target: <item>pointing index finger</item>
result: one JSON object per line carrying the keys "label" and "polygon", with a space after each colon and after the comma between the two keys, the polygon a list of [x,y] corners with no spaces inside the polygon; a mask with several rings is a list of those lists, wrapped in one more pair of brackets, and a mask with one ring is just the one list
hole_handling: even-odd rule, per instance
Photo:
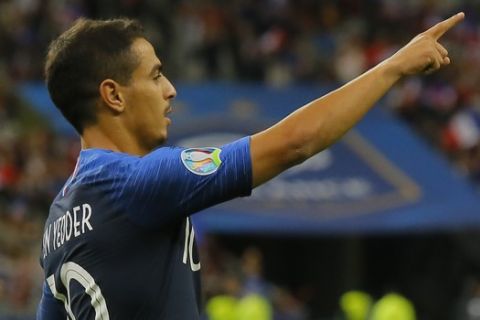
{"label": "pointing index finger", "polygon": [[437,40],[441,37],[449,30],[455,26],[464,19],[465,15],[463,12],[460,12],[447,19],[440,22],[435,25],[426,31],[425,33],[429,34],[434,37],[435,40]]}

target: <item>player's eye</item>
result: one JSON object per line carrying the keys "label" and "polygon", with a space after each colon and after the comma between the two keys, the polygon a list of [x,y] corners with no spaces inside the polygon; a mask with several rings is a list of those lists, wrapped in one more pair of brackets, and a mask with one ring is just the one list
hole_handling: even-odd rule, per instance
{"label": "player's eye", "polygon": [[154,77],[154,80],[157,80],[162,77],[162,73],[161,72],[157,73]]}

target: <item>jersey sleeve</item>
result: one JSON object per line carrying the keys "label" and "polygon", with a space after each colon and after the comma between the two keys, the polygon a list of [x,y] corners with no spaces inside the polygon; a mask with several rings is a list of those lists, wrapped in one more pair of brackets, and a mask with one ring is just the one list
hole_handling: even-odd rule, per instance
{"label": "jersey sleeve", "polygon": [[116,201],[126,208],[126,213],[134,222],[147,226],[160,226],[171,221],[183,218],[203,209],[236,197],[250,195],[252,187],[252,169],[250,151],[250,138],[246,137],[219,148],[160,148],[145,156],[137,159],[130,164],[126,177],[123,181],[116,196]]}
{"label": "jersey sleeve", "polygon": [[36,320],[65,320],[67,316],[65,310],[63,306],[53,295],[48,286],[46,282],[44,282],[42,292],[42,296],[37,309]]}

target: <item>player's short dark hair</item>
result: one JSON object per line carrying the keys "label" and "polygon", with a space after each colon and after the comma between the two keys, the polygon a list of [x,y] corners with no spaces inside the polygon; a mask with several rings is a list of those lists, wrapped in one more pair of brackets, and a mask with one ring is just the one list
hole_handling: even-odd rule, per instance
{"label": "player's short dark hair", "polygon": [[45,65],[45,72],[46,84],[51,98],[57,107],[78,132],[82,134],[84,128],[96,122],[96,112],[95,107],[99,97],[99,84],[105,79],[110,78],[124,85],[128,84],[132,73],[138,64],[138,57],[130,50],[132,44],[135,39],[144,37],[144,29],[137,21],[128,19],[95,20],[80,18],[73,25],[50,44]]}

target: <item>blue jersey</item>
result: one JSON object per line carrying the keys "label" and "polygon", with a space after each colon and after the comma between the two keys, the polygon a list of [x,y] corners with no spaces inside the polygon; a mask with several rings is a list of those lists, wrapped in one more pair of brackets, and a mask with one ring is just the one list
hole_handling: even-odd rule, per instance
{"label": "blue jersey", "polygon": [[252,176],[249,138],[245,138],[219,148],[160,148],[143,157],[98,149],[82,150],[74,173],[52,204],[44,230],[41,263],[45,273],[44,289],[36,319],[61,320],[156,319],[200,319],[201,304],[199,274],[200,263],[195,244],[195,234],[189,216],[195,212],[235,197],[250,195],[252,186]]}

